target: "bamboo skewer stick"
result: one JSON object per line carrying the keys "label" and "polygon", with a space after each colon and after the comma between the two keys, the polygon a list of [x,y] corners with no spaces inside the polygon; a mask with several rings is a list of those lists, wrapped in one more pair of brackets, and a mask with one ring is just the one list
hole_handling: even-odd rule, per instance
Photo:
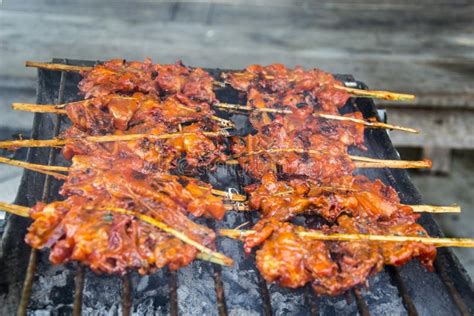
{"label": "bamboo skewer stick", "polygon": [[[189,238],[183,233],[149,216],[132,211],[124,209],[112,207],[108,207],[104,208],[88,208],[104,211],[109,211],[120,214],[132,216],[138,219],[158,228],[188,244],[194,247],[200,251],[198,258],[218,264],[230,266],[233,265],[233,260],[230,258],[218,252],[212,250]],[[12,214],[14,214],[23,217],[29,217],[30,208],[18,205],[0,202],[0,209]]]}
{"label": "bamboo skewer stick", "polygon": [[49,171],[69,172],[69,167],[59,166],[46,165],[30,163],[18,160],[9,159],[4,157],[0,157],[0,163],[8,164],[11,165],[27,169],[31,169]]}
{"label": "bamboo skewer stick", "polygon": [[343,86],[336,85],[335,88],[342,90],[344,90],[350,94],[355,96],[375,98],[387,100],[402,101],[411,101],[415,99],[415,95],[398,93],[387,91],[367,90],[351,88]]}
{"label": "bamboo skewer stick", "polygon": [[93,69],[93,67],[87,66],[76,66],[60,64],[48,63],[39,62],[31,61],[26,61],[24,66],[29,67],[38,68],[56,71],[76,72],[83,71],[88,71]]}
{"label": "bamboo skewer stick", "polygon": [[350,158],[354,161],[357,168],[401,168],[405,169],[412,168],[431,168],[433,163],[429,160],[412,161],[400,160],[387,160],[364,157],[359,156],[349,155]]}
{"label": "bamboo skewer stick", "polygon": [[[398,160],[389,160],[377,159],[352,155],[348,156],[354,161],[356,168],[431,168],[432,164],[429,160],[414,161]],[[236,158],[243,156],[259,155],[260,154],[266,153],[273,154],[271,153],[290,152],[302,153],[315,154],[321,154],[321,151],[315,150],[310,150],[298,148],[269,148],[271,149],[260,150],[246,153],[239,156],[233,156]]]}
{"label": "bamboo skewer stick", "polygon": [[54,166],[50,166],[35,164],[33,164],[21,161],[9,159],[4,157],[0,157],[0,163],[7,164],[19,167],[38,172],[52,176],[58,179],[65,179],[66,177],[67,176],[57,172],[55,171],[59,171],[64,172],[66,168],[66,172],[67,171],[67,167]]}
{"label": "bamboo skewer stick", "polygon": [[18,205],[1,202],[0,203],[0,209],[9,213],[14,214],[18,216],[25,217],[29,217],[29,214],[30,208]]}
{"label": "bamboo skewer stick", "polygon": [[421,213],[425,212],[432,213],[461,213],[461,207],[457,205],[445,206],[422,205],[407,205],[409,206],[415,211],[413,212]]}
{"label": "bamboo skewer stick", "polygon": [[[89,136],[78,138],[55,138],[48,140],[31,140],[33,139],[22,140],[0,141],[0,148],[30,147],[59,147],[78,140],[83,140],[97,143],[123,141],[131,141],[146,138],[152,139],[154,140],[169,139],[177,137],[183,137],[195,135],[197,133],[171,133],[169,134],[162,134],[158,135],[150,134],[135,134],[115,135],[93,136]],[[201,132],[204,136],[211,137],[228,136],[227,132],[223,130],[216,132]]]}
{"label": "bamboo skewer stick", "polygon": [[[443,206],[423,205],[404,205],[411,207],[414,213],[431,213],[435,214],[444,213],[461,213],[461,208],[458,206]],[[245,212],[250,211],[254,211],[245,204],[235,203],[237,204],[225,204],[226,211],[227,210],[241,211]]]}
{"label": "bamboo skewer stick", "polygon": [[[427,237],[409,236],[387,235],[357,234],[341,234],[343,233],[328,234],[318,231],[298,231],[297,234],[301,237],[311,239],[331,241],[357,241],[380,242],[417,242],[434,245],[437,247],[474,247],[474,238],[443,238]],[[235,239],[241,239],[256,232],[251,230],[220,229],[219,235]]]}
{"label": "bamboo skewer stick", "polygon": [[59,147],[63,146],[69,142],[64,139],[54,138],[55,139],[43,140],[32,140],[34,139],[20,140],[0,141],[0,148],[10,148],[33,147]]}
{"label": "bamboo skewer stick", "polygon": [[371,122],[359,119],[348,117],[334,115],[326,114],[316,114],[317,116],[328,119],[352,122],[358,124],[362,124],[365,126],[375,128],[381,128],[386,129],[397,130],[411,133],[418,134],[419,130],[411,128],[404,127],[396,125],[379,122]]}
{"label": "bamboo skewer stick", "polygon": [[24,111],[38,113],[48,113],[63,114],[67,114],[66,110],[62,109],[59,105],[42,105],[23,103],[12,103],[12,109],[20,111]]}
{"label": "bamboo skewer stick", "polygon": [[[400,101],[407,100],[414,100],[416,95],[398,93],[386,91],[368,90],[352,88],[347,87],[338,85],[333,85],[337,89],[344,90],[350,94],[354,96],[358,96],[375,98],[389,100],[396,100]],[[276,76],[269,75],[265,75],[265,79],[273,80]],[[231,74],[239,76],[245,75],[244,73],[235,72]],[[292,78],[288,78],[288,81],[292,82],[296,79]]]}
{"label": "bamboo skewer stick", "polygon": [[[368,127],[389,129],[403,131],[418,134],[419,130],[414,129],[380,122],[372,122],[354,118],[342,116],[326,114],[322,113],[314,113],[313,116],[324,118],[330,120],[334,120],[350,122],[363,125]],[[253,111],[266,112],[286,114],[290,114],[294,113],[290,110],[281,109],[265,108],[259,108],[243,105],[224,103],[213,104],[216,107],[225,109],[236,110]]]}
{"label": "bamboo skewer stick", "polygon": [[[350,88],[342,86],[336,85],[335,88],[347,91],[349,93],[355,96],[369,97],[374,98],[378,98],[388,100],[396,100],[400,101],[405,100],[414,100],[416,96],[409,94],[404,94],[385,91],[378,91]],[[76,72],[81,71],[89,71],[93,69],[93,67],[85,66],[75,66],[60,64],[38,62],[30,61],[25,62],[26,67],[30,67],[46,69],[56,71],[64,71],[68,72],[72,71]],[[213,81],[214,84],[220,87],[225,87],[225,83],[217,81]],[[272,76],[267,76],[266,79],[272,79]]]}

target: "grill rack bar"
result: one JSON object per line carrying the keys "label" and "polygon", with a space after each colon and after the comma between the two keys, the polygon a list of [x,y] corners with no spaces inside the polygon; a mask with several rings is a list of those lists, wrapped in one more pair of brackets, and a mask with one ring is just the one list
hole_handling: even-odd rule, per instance
{"label": "grill rack bar", "polygon": [[353,295],[354,295],[358,310],[360,315],[365,316],[370,316],[369,308],[368,308],[367,304],[362,295],[361,292],[360,288],[355,288],[357,289],[352,290]]}
{"label": "grill rack bar", "polygon": [[[263,279],[259,271],[255,268],[257,278],[258,288],[259,294],[262,301],[263,311],[262,310],[264,316],[272,316],[272,307],[271,300],[267,284]],[[237,164],[233,169],[236,176],[239,191],[244,193],[244,185],[242,184],[241,177],[238,176],[240,167]],[[254,220],[252,214],[246,212],[244,216],[247,222],[254,224]]]}
{"label": "grill rack bar", "polygon": [[122,315],[124,316],[128,316],[131,314],[132,302],[131,296],[132,294],[132,287],[131,283],[130,276],[128,273],[121,278],[122,286]]}
{"label": "grill rack bar", "polygon": [[168,285],[169,287],[169,291],[170,315],[173,316],[179,316],[178,301],[177,287],[178,287],[177,275],[176,271],[169,271],[168,274],[169,281]]}
{"label": "grill rack bar", "polygon": [[[228,316],[227,306],[225,298],[225,294],[224,287],[222,279],[222,270],[221,266],[217,265],[209,265],[210,269],[213,269],[212,277],[214,281],[215,293],[216,297],[217,311],[219,316]],[[216,223],[207,218],[206,222],[207,226],[216,231]],[[218,244],[216,247],[216,251],[220,251]]]}
{"label": "grill rack bar", "polygon": [[217,265],[213,266],[214,271],[213,276],[215,287],[216,300],[217,304],[218,314],[220,316],[226,316],[228,315],[225,297],[224,288],[222,278],[222,274],[221,276],[222,271],[221,267]]}
{"label": "grill rack bar", "polygon": [[452,299],[458,308],[461,315],[466,316],[471,315],[469,309],[465,303],[456,287],[445,268],[446,265],[441,261],[445,259],[437,258],[434,265],[436,271],[440,276],[440,277],[447,289]]}
{"label": "grill rack bar", "polygon": [[33,283],[33,279],[37,268],[38,256],[38,251],[35,249],[31,249],[25,279],[22,290],[20,300],[19,306],[17,312],[17,316],[26,316],[28,304],[31,293]]}
{"label": "grill rack bar", "polygon": [[[263,311],[263,316],[270,316],[273,314],[272,309],[271,299],[267,284],[261,275],[259,271],[255,268],[257,278],[257,282],[260,296],[262,301]],[[253,215],[247,212],[244,215],[246,220],[254,225],[254,220]],[[244,187],[239,176],[236,177],[238,184],[240,192],[244,192]],[[234,168],[235,174],[237,174],[240,172],[236,171],[240,168],[237,164]]]}
{"label": "grill rack bar", "polygon": [[[470,315],[469,308],[465,303],[462,296],[456,288],[446,269],[446,266],[441,264],[437,260],[435,264],[437,273],[440,277],[453,301],[462,315]],[[38,254],[37,250],[32,249],[25,279],[18,311],[18,315],[26,315],[31,289],[35,274]],[[397,288],[402,299],[403,304],[409,315],[418,315],[416,308],[400,275],[398,268],[390,267],[386,267],[386,269]],[[169,272],[170,304],[170,315],[178,315],[177,276],[175,272]],[[76,273],[76,288],[74,300],[74,311],[81,311],[82,301],[82,288],[84,284],[84,267],[78,267]],[[272,309],[270,296],[266,282],[261,277],[257,270],[259,281],[259,290],[262,298],[264,315],[272,315]],[[369,310],[361,292],[354,291],[353,294],[356,300],[358,308],[360,314],[364,315]],[[58,103],[64,103],[64,90],[66,83],[66,74],[61,71],[61,77],[58,96]],[[309,301],[311,306],[311,314],[317,314],[318,308],[316,303],[320,300],[313,294],[313,299],[309,296],[305,294],[305,301]],[[49,199],[49,188],[51,180],[49,176],[46,176],[43,187],[43,200]],[[59,132],[60,122],[57,115],[54,120],[54,127],[55,137]],[[48,164],[52,164],[56,155],[56,151],[51,148],[48,160]],[[391,174],[387,173],[391,185],[394,186],[398,183]],[[352,83],[362,89],[367,87],[357,82],[345,82],[345,84]],[[28,150],[28,161],[32,158],[33,149]],[[69,64],[68,60],[64,58],[63,64]],[[40,114],[36,114],[35,120],[38,120]],[[225,305],[225,297],[222,298]],[[368,308],[365,310],[363,305]],[[80,270],[82,268],[82,277]],[[308,294],[312,294],[311,290]]]}
{"label": "grill rack bar", "polygon": [[386,266],[385,270],[389,274],[392,281],[396,286],[401,297],[404,306],[409,316],[418,316],[417,310],[409,294],[406,286],[400,275],[398,267]]}
{"label": "grill rack bar", "polygon": [[[32,249],[31,251],[24,283],[23,286],[19,306],[17,312],[17,316],[25,316],[27,313],[28,304],[30,299],[32,287],[37,268],[38,254],[38,249]],[[62,71],[61,75],[57,101],[56,104],[64,103],[64,94],[67,77],[67,72]],[[50,195],[50,189],[52,178],[47,174],[44,181],[41,201],[47,202]],[[55,115],[53,119],[53,137],[57,137],[60,129],[60,120],[58,115]],[[52,165],[56,157],[57,151],[55,148],[49,148],[48,165]],[[28,158],[31,158],[33,149],[30,149],[28,153]],[[35,116],[35,120],[39,118],[40,112]],[[68,63],[67,59],[64,59],[63,63],[66,64]]]}
{"label": "grill rack bar", "polygon": [[80,264],[78,264],[76,270],[75,279],[74,277],[75,285],[74,297],[73,310],[73,315],[76,316],[80,316],[82,313],[82,302],[84,285],[85,277],[85,268]]}
{"label": "grill rack bar", "polygon": [[304,294],[305,304],[309,306],[309,311],[311,316],[315,316],[319,315],[318,310],[318,299],[316,295],[314,293],[310,284],[306,284]]}

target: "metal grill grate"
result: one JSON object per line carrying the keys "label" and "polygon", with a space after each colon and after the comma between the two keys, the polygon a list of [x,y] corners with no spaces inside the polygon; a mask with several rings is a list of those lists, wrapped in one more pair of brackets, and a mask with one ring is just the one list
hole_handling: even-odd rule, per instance
{"label": "metal grill grate", "polygon": [[[468,315],[474,308],[474,292],[471,284],[463,269],[449,250],[440,250],[436,264],[437,273],[428,273],[415,261],[401,268],[387,267],[383,272],[369,280],[370,286],[369,291],[358,288],[344,296],[333,298],[315,296],[310,287],[294,290],[266,284],[259,274],[254,264],[254,256],[245,257],[238,242],[225,239],[218,240],[217,249],[235,259],[235,267],[223,268],[204,262],[196,262],[176,272],[162,270],[152,275],[142,277],[134,273],[122,277],[108,276],[98,276],[79,264],[54,267],[47,261],[48,252],[32,250],[28,261],[28,247],[18,240],[23,238],[28,222],[22,219],[10,218],[5,234],[0,272],[8,277],[0,285],[0,310],[2,314],[11,314],[16,311],[21,315],[48,312],[52,314],[69,314],[78,315],[82,313],[111,314],[201,314],[222,315],[253,314],[273,315],[294,314],[309,315],[342,313],[367,315],[372,314],[459,314]],[[38,103],[68,102],[78,99],[77,86],[80,75],[39,70]],[[32,206],[38,198],[47,201],[57,198],[56,192],[59,184],[47,177],[29,172],[25,172],[16,203]],[[363,171],[369,178],[378,178],[396,188],[403,203],[420,203],[420,197],[404,170],[377,169]],[[368,130],[365,135],[369,154],[377,158],[396,159],[398,154],[393,148],[386,132],[381,130]],[[67,127],[67,120],[46,114],[36,114],[32,138],[49,138],[57,135],[60,130]],[[206,175],[208,182],[219,188],[233,187],[242,190],[244,180],[235,168],[220,166],[215,173]],[[56,157],[56,150],[33,149],[28,152],[28,161],[39,163],[58,164],[66,163],[60,156]],[[229,213],[223,222],[206,222],[216,228],[236,226],[246,221],[253,222],[255,218],[253,214]],[[376,115],[375,108],[371,100],[358,98],[350,107],[358,107],[366,117]],[[424,215],[421,222],[432,235],[441,235],[439,228],[430,216]],[[238,102],[238,96],[235,92],[224,90],[217,95],[224,102]],[[94,63],[81,61],[54,60],[54,62],[89,65]],[[340,76],[345,82],[365,88],[348,76]],[[246,123],[243,116],[234,115],[233,120]],[[219,70],[210,70],[212,74],[219,75]]]}

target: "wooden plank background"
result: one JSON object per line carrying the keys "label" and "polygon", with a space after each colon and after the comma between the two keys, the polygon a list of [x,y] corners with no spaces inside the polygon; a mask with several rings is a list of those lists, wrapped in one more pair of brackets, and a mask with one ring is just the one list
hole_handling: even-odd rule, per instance
{"label": "wooden plank background", "polygon": [[36,74],[22,67],[26,59],[48,60],[52,57],[64,57],[90,59],[121,57],[138,60],[148,56],[159,62],[172,62],[178,58],[191,65],[241,68],[250,63],[264,63],[281,62],[291,66],[298,64],[309,67],[319,67],[332,72],[351,73],[375,89],[387,89],[415,93],[419,96],[417,104],[435,106],[455,106],[472,107],[474,103],[474,40],[473,29],[474,5],[469,1],[442,1],[438,0],[410,1],[353,1],[349,3],[341,1],[237,1],[104,1],[4,0],[0,12],[0,83],[10,79],[31,80]]}

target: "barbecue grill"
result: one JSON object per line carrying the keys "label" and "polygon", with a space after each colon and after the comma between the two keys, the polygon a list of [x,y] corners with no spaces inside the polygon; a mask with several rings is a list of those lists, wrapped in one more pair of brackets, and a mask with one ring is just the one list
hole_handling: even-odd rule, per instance
{"label": "barbecue grill", "polygon": [[[174,272],[163,269],[152,275],[140,276],[135,272],[123,277],[97,275],[76,263],[54,266],[48,261],[49,252],[32,250],[22,241],[30,220],[10,215],[4,234],[0,256],[0,311],[2,315],[10,315],[16,312],[34,315],[87,314],[104,315],[127,314],[254,315],[289,314],[308,315],[359,314],[416,315],[470,315],[474,310],[474,289],[464,269],[449,249],[439,249],[434,273],[428,272],[415,260],[400,268],[388,267],[381,273],[369,279],[369,288],[358,288],[345,295],[332,298],[315,296],[310,287],[294,290],[265,283],[255,266],[253,256],[244,256],[240,242],[219,238],[217,249],[236,260],[234,267],[223,267],[196,260],[189,266]],[[63,103],[79,100],[77,85],[82,76],[76,73],[58,72],[38,69],[37,104]],[[15,203],[30,207],[40,200],[47,202],[61,198],[57,193],[61,183],[48,176],[25,170]],[[389,169],[363,169],[359,171],[372,179],[378,178],[396,189],[402,202],[408,204],[421,204],[421,198],[405,170]],[[222,191],[233,188],[241,192],[249,180],[236,166],[221,165],[213,172],[203,171],[200,177]],[[398,154],[392,145],[386,131],[381,129],[366,129],[366,155],[377,158],[398,159]],[[31,138],[48,139],[56,136],[70,124],[66,118],[50,114],[36,114]],[[27,157],[28,162],[55,165],[67,165],[56,149],[30,148]],[[228,212],[223,222],[205,223],[214,228],[231,228],[247,221],[254,222],[257,216],[250,213]],[[345,108],[358,107],[366,117],[378,115],[371,99],[358,98],[350,100]],[[245,134],[250,128],[245,115],[222,112],[220,116],[234,120],[237,126],[235,134]],[[443,236],[431,215],[424,213],[420,221],[431,236]],[[238,93],[230,88],[218,90],[217,95],[222,102],[243,103]],[[350,87],[367,88],[364,84],[347,75],[337,75],[338,79]],[[74,60],[54,59],[55,63],[92,66],[95,62]],[[208,69],[217,79],[221,71],[217,69]]]}

